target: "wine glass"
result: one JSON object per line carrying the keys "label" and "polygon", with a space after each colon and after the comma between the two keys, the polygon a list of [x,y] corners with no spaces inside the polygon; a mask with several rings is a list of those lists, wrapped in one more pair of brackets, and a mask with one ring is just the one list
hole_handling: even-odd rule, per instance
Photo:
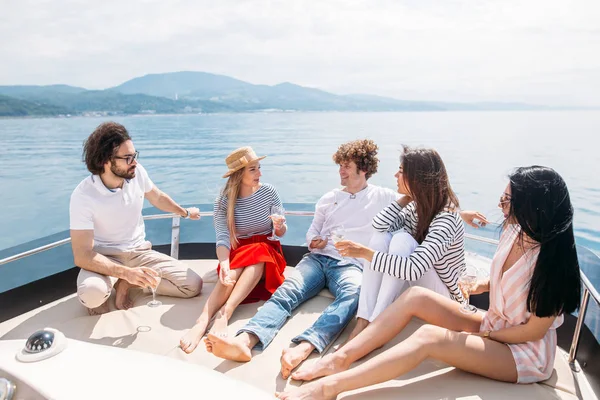
{"label": "wine glass", "polygon": [[281,220],[285,218],[285,211],[283,207],[282,206],[278,206],[274,205],[276,206],[271,206],[271,213],[270,215],[273,221],[273,224],[272,235],[266,238],[273,241],[276,241],[280,239],[276,234],[275,229],[275,223],[276,219],[277,221]]}
{"label": "wine glass", "polygon": [[[345,240],[346,231],[343,225],[339,225],[332,228],[330,232],[330,235],[333,242],[335,244],[343,240]],[[342,256],[342,260],[338,261],[338,265],[346,265],[351,264],[343,257]]]}
{"label": "wine glass", "polygon": [[150,289],[152,293],[152,300],[147,303],[148,306],[153,308],[162,305],[161,301],[156,300],[156,290],[160,284],[162,276],[160,268],[156,267],[151,267],[155,274],[153,277],[155,282],[155,286],[149,286]]}
{"label": "wine glass", "polygon": [[461,313],[468,314],[476,313],[477,309],[475,306],[469,304],[470,293],[476,288],[477,284],[477,271],[472,267],[467,267],[464,273],[460,277],[458,281],[459,290],[460,289],[464,299],[460,308]]}

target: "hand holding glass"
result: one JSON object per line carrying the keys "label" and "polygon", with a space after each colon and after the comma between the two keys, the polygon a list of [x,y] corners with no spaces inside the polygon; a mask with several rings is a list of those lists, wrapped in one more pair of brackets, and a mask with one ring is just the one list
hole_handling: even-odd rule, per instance
{"label": "hand holding glass", "polygon": [[458,283],[459,288],[464,298],[464,300],[460,308],[461,313],[470,314],[477,312],[477,308],[469,304],[470,293],[476,289],[477,285],[477,274],[475,270],[471,269],[467,269],[463,275],[459,278]]}
{"label": "hand holding glass", "polygon": [[276,241],[280,239],[276,234],[276,228],[275,230],[276,221],[279,222],[285,219],[285,211],[283,207],[279,206],[272,206],[271,208],[271,212],[270,216],[273,222],[272,236],[267,237],[267,239],[274,241]]}
{"label": "hand holding glass", "polygon": [[151,268],[154,273],[151,277],[154,282],[154,285],[149,286],[149,287],[152,292],[152,300],[146,304],[150,307],[157,307],[163,304],[161,302],[157,300],[156,299],[156,290],[160,284],[162,275],[161,274],[161,270],[158,268]]}
{"label": "hand holding glass", "polygon": [[[331,231],[330,235],[334,244],[335,244],[341,241],[345,240],[345,236],[346,232],[344,227],[345,226],[341,225],[335,227],[331,229]],[[350,264],[348,261],[343,258],[342,260],[338,262],[338,265],[346,265]]]}

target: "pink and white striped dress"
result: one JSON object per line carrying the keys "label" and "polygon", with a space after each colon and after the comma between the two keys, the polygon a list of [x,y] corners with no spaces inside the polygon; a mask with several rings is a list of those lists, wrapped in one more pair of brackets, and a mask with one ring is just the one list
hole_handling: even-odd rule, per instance
{"label": "pink and white striped dress", "polygon": [[[480,328],[480,332],[488,330],[494,331],[526,323],[532,314],[527,311],[527,299],[530,281],[539,252],[539,248],[531,249],[524,255],[510,268],[502,275],[502,268],[521,228],[517,225],[508,225],[501,236],[498,248],[491,264],[490,277],[490,306],[484,317]],[[555,320],[544,337],[540,340],[516,344],[508,344],[514,358],[518,374],[517,383],[533,383],[548,379],[553,371],[557,339],[556,330],[563,322],[564,318],[561,314]]]}

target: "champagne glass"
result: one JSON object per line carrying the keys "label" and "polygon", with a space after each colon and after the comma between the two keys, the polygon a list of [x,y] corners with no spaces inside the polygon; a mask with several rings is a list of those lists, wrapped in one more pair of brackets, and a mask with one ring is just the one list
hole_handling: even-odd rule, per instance
{"label": "champagne glass", "polygon": [[271,213],[270,215],[273,221],[273,224],[272,235],[266,238],[273,241],[276,241],[280,239],[276,234],[275,229],[275,221],[277,221],[281,220],[285,218],[285,211],[283,207],[281,206],[271,206]]}
{"label": "champagne glass", "polygon": [[162,276],[160,268],[156,267],[151,267],[155,274],[153,277],[155,282],[155,286],[149,286],[150,289],[152,293],[152,300],[147,303],[147,307],[148,306],[153,308],[162,305],[161,301],[156,300],[156,291],[158,287],[160,284]]}
{"label": "champagne glass", "polygon": [[[333,227],[330,232],[330,235],[333,242],[335,244],[343,240],[345,240],[345,236],[346,232],[344,226],[342,225],[338,225],[340,226]],[[351,264],[343,257],[342,256],[342,260],[338,262],[338,265],[346,265]]]}
{"label": "champagne glass", "polygon": [[468,314],[476,313],[477,309],[475,306],[469,304],[470,293],[476,288],[477,284],[477,273],[475,269],[471,267],[467,267],[464,273],[460,277],[458,281],[459,290],[460,289],[464,299],[460,308],[461,313]]}

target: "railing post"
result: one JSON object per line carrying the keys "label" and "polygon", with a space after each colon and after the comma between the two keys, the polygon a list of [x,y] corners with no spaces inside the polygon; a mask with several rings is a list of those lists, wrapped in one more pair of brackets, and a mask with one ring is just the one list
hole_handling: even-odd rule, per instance
{"label": "railing post", "polygon": [[180,232],[180,216],[174,216],[172,222],[171,248],[170,254],[172,258],[178,259],[179,254]]}
{"label": "railing post", "polygon": [[573,338],[569,353],[568,361],[570,366],[572,370],[577,372],[578,369],[575,363],[578,347],[579,340],[581,335],[581,330],[583,326],[589,302],[590,294],[589,290],[584,286],[583,296],[578,315],[576,326],[574,331]]}

